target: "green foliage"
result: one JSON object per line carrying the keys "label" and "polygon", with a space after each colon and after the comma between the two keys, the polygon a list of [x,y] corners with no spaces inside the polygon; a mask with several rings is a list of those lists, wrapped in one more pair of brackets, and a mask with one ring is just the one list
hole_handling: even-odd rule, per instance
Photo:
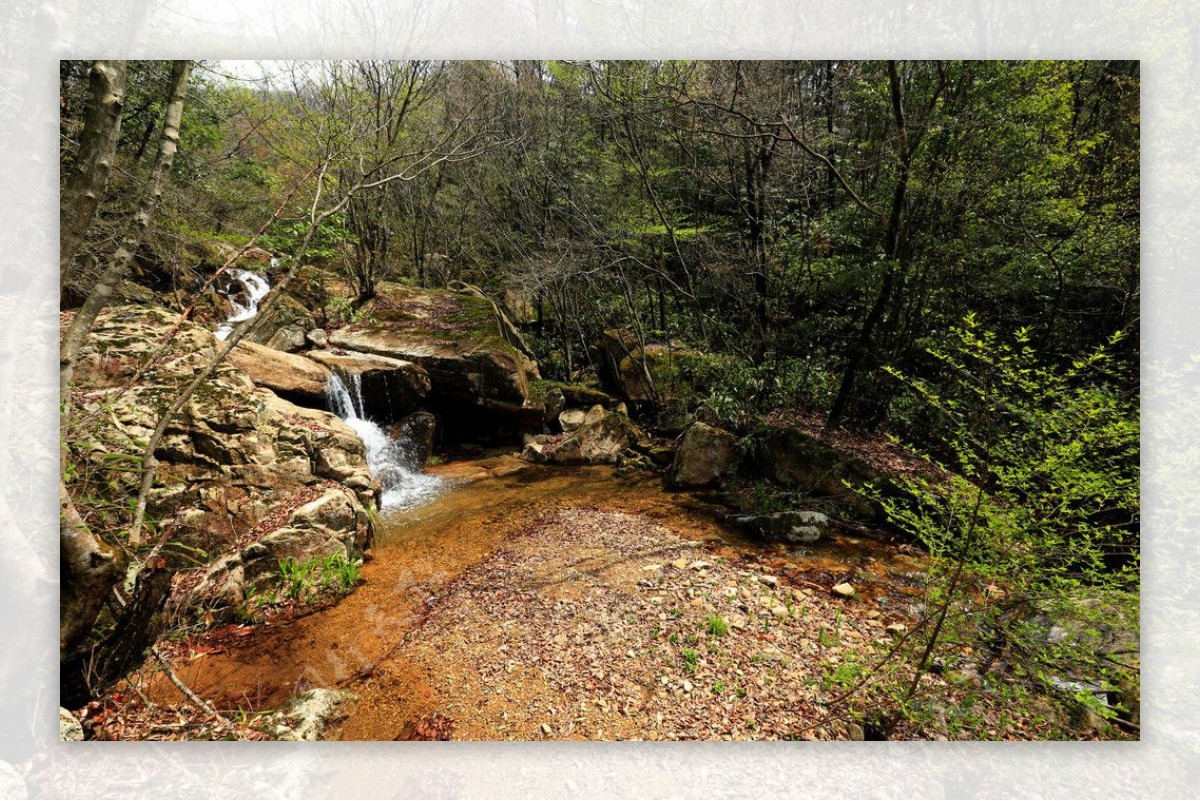
{"label": "green foliage", "polygon": [[764,414],[773,410],[818,407],[827,401],[830,384],[824,372],[808,358],[784,357],[771,352],[763,361],[757,364],[741,359],[710,359],[693,368],[690,379],[694,385],[705,389],[706,393],[699,398],[698,416],[712,423],[737,431],[746,431]]}
{"label": "green foliage", "polygon": [[303,603],[307,603],[323,593],[335,596],[344,595],[355,589],[361,577],[359,564],[339,552],[322,556],[316,556],[300,561],[290,556],[281,561],[279,567],[280,591],[284,597]]}
{"label": "green foliage", "polygon": [[713,614],[706,617],[705,622],[707,633],[713,637],[723,637],[729,632],[729,624],[722,616]]}
{"label": "green foliage", "polygon": [[683,648],[681,651],[681,657],[683,661],[685,669],[689,672],[694,673],[698,666],[699,654],[695,649],[689,648]]}
{"label": "green foliage", "polygon": [[942,390],[892,371],[941,416],[948,459],[928,475],[903,477],[904,498],[865,491],[882,505],[892,522],[916,536],[928,549],[930,559],[926,606],[931,623],[911,644],[915,674],[904,696],[918,691],[921,675],[937,659],[951,660],[963,644],[1009,665],[1013,680],[1033,684],[1061,699],[1055,685],[1064,681],[1128,683],[1117,663],[1109,658],[1113,643],[1136,638],[1138,599],[1138,419],[1136,406],[1112,389],[1109,378],[1121,335],[1064,368],[1038,363],[1027,328],[1017,332],[1011,345],[983,329],[970,315],[946,347],[929,353],[957,378],[952,390]]}
{"label": "green foliage", "polygon": [[[320,260],[331,260],[341,256],[341,247],[356,242],[355,234],[347,227],[343,214],[329,216],[319,224],[310,241],[306,258]],[[281,223],[273,227],[261,240],[263,247],[273,251],[286,253],[293,252],[298,248],[309,230],[309,224],[305,220],[291,223]]]}

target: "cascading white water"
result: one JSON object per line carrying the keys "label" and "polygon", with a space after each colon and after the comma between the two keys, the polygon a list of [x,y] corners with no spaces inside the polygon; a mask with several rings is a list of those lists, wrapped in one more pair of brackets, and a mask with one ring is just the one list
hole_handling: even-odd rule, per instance
{"label": "cascading white water", "polygon": [[444,485],[444,479],[423,473],[410,451],[410,443],[393,439],[377,424],[367,418],[364,412],[360,375],[350,375],[349,386],[334,372],[327,385],[327,395],[332,411],[345,421],[358,433],[366,448],[368,465],[372,476],[382,484],[381,508],[410,508],[426,502],[436,495]]}
{"label": "cascading white water", "polygon": [[254,317],[258,311],[258,303],[269,291],[270,285],[266,278],[256,273],[239,269],[229,270],[230,277],[240,283],[244,287],[246,303],[242,303],[233,297],[228,297],[234,308],[233,314],[224,322],[218,325],[214,333],[215,337],[219,340],[225,340],[232,331],[235,324]]}

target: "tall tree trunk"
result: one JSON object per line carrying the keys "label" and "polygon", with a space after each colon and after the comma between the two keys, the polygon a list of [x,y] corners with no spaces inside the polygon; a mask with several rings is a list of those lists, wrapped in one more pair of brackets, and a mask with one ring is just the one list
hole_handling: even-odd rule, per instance
{"label": "tall tree trunk", "polygon": [[[88,692],[83,671],[84,660],[79,648],[91,630],[104,604],[124,571],[124,558],[92,533],[74,507],[64,483],[60,482],[60,535],[61,583],[60,656],[63,662],[64,696],[78,700],[79,694]],[[158,158],[149,180],[145,195],[128,227],[116,252],[69,328],[62,345],[60,360],[60,375],[62,399],[62,425],[64,430],[69,418],[71,377],[79,350],[94,321],[128,271],[134,253],[158,205],[177,148],[180,124],[190,62],[177,60],[173,66],[163,135]]]}
{"label": "tall tree trunk", "polygon": [[[191,61],[174,61],[172,69],[168,100],[158,157],[147,184],[146,191],[137,211],[128,225],[118,248],[70,326],[63,340],[60,357],[60,392],[64,401],[68,401],[70,383],[76,358],[84,340],[99,313],[110,301],[117,287],[127,274],[135,253],[161,199],[166,177],[169,173],[178,147],[179,130]],[[64,404],[64,422],[67,408]]]}
{"label": "tall tree trunk", "polygon": [[91,98],[76,160],[63,190],[60,208],[60,276],[65,287],[70,267],[95,214],[110,175],[119,137],[124,100],[127,66],[125,61],[94,61],[91,67],[89,79]]}
{"label": "tall tree trunk", "polygon": [[890,93],[895,129],[895,145],[897,157],[897,177],[885,230],[884,256],[888,265],[879,292],[864,322],[851,353],[827,421],[831,427],[840,424],[847,415],[859,375],[873,371],[876,365],[867,363],[871,360],[874,336],[885,311],[893,301],[893,294],[903,278],[903,271],[901,226],[913,152],[908,140],[900,80],[896,61],[888,61],[888,69]]}

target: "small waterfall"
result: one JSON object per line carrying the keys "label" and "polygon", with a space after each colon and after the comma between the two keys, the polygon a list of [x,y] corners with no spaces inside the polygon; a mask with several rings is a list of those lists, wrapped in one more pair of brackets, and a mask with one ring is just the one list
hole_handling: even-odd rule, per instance
{"label": "small waterfall", "polygon": [[368,466],[372,475],[382,486],[380,508],[410,508],[428,501],[440,491],[444,482],[441,478],[424,473],[404,441],[393,439],[377,424],[367,418],[364,412],[360,374],[348,376],[349,385],[334,372],[329,381],[326,394],[332,411],[345,421],[358,433],[366,449]]}
{"label": "small waterfall", "polygon": [[[235,324],[254,317],[258,311],[258,303],[269,291],[270,285],[266,278],[256,273],[247,270],[235,269],[229,271],[230,277],[241,284],[244,291],[227,296],[234,308],[233,314],[224,322],[218,325],[214,333],[218,340],[225,340],[232,331]],[[245,303],[240,302],[238,298],[244,296]]]}

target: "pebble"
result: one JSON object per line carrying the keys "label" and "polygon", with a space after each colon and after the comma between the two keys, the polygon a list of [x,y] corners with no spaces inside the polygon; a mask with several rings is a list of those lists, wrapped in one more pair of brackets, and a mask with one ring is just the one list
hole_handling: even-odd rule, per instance
{"label": "pebble", "polygon": [[772,587],[778,586],[778,577],[771,575],[759,575],[758,580],[763,584]]}
{"label": "pebble", "polygon": [[541,726],[541,730],[544,734],[549,735],[552,733],[552,727],[547,723],[542,723]]}
{"label": "pebble", "polygon": [[867,619],[875,619],[881,617],[882,613],[876,609],[871,609],[866,614]]}
{"label": "pebble", "polygon": [[908,627],[902,623],[894,623],[886,626],[886,631],[895,635],[903,635],[908,631]]}
{"label": "pebble", "polygon": [[786,607],[781,605],[777,605],[771,609],[771,613],[777,618],[786,618],[788,615],[788,611]]}
{"label": "pebble", "polygon": [[845,598],[850,598],[854,596],[856,592],[853,586],[848,583],[843,582],[834,586],[832,589],[833,594]]}

